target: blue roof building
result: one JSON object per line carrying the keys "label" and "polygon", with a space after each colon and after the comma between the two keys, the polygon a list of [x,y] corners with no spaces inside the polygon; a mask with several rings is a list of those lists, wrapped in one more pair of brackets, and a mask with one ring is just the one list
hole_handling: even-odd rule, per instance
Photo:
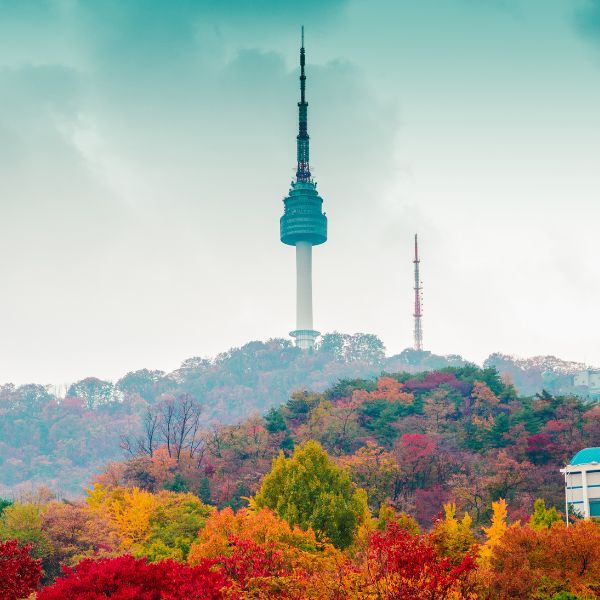
{"label": "blue roof building", "polygon": [[584,448],[576,453],[567,466],[561,470],[565,477],[565,500],[568,513],[579,513],[585,518],[595,517],[600,519],[600,447]]}

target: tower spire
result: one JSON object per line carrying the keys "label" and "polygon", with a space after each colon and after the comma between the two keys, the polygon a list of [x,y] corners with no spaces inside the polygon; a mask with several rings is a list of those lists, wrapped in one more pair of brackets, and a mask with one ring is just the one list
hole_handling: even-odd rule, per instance
{"label": "tower spire", "polygon": [[301,33],[300,66],[300,89],[301,93],[298,105],[299,115],[299,130],[297,138],[297,164],[296,181],[310,181],[311,176],[309,164],[309,137],[307,129],[307,112],[308,104],[306,101],[305,90],[306,86],[305,63],[304,32],[304,26],[302,26]]}
{"label": "tower spire", "polygon": [[415,234],[414,243],[414,277],[415,285],[414,290],[415,294],[414,317],[414,349],[418,351],[422,351],[422,325],[421,321],[422,317],[422,309],[421,305],[422,299],[421,295],[422,291],[419,268],[420,262],[418,251],[418,239],[417,234]]}

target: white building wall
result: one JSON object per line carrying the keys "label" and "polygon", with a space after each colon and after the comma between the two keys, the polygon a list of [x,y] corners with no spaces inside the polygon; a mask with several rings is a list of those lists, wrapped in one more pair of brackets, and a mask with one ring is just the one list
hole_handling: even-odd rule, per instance
{"label": "white building wall", "polygon": [[573,381],[575,386],[587,387],[592,392],[600,392],[600,370],[593,370],[589,369],[591,370],[582,371],[574,375]]}
{"label": "white building wall", "polygon": [[[565,474],[565,486],[566,504],[573,507],[586,518],[590,518],[592,511],[597,516],[597,508],[600,501],[600,463],[593,463],[579,465],[569,465],[560,471]],[[592,502],[593,507],[589,506]]]}

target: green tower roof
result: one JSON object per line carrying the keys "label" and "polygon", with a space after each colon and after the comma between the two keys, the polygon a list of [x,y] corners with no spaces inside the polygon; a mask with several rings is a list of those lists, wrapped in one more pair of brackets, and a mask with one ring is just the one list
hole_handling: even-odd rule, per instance
{"label": "green tower roof", "polygon": [[576,453],[570,462],[570,465],[579,465],[588,464],[594,462],[600,463],[600,447],[592,447],[583,449]]}

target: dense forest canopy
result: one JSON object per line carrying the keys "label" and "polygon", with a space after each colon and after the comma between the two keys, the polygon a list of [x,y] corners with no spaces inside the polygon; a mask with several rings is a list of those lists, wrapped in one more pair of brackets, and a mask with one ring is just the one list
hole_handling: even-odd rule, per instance
{"label": "dense forest canopy", "polygon": [[[193,357],[172,374],[145,370],[127,374],[115,384],[90,377],[72,384],[64,398],[56,398],[40,385],[1,387],[1,473],[5,492],[0,494],[0,595],[15,600],[37,588],[37,600],[111,598],[288,598],[456,600],[531,598],[554,600],[588,600],[600,594],[600,527],[572,513],[570,528],[564,527],[562,466],[582,447],[597,445],[600,438],[600,404],[544,390],[521,396],[506,369],[502,375],[493,363],[498,360],[535,383],[534,367],[495,354],[482,369],[455,356],[442,357],[410,350],[386,359],[382,343],[375,336],[330,334],[314,353],[302,353],[283,339],[252,343],[209,360]],[[549,360],[534,362],[547,376]]]}
{"label": "dense forest canopy", "polygon": [[[0,494],[9,495],[42,482],[65,495],[80,495],[92,472],[100,470],[108,461],[122,459],[121,437],[138,435],[142,430],[146,413],[157,405],[186,394],[194,398],[202,407],[201,422],[203,430],[219,424],[233,424],[250,415],[264,415],[270,409],[285,404],[294,390],[310,390],[314,392],[341,393],[347,379],[364,379],[366,387],[375,385],[376,377],[382,373],[415,373],[450,367],[463,367],[471,365],[458,355],[443,356],[408,349],[397,355],[386,358],[383,343],[374,335],[329,333],[323,336],[315,353],[303,353],[287,340],[273,339],[266,342],[255,341],[208,359],[196,357],[184,361],[180,368],[170,373],[145,369],[128,373],[115,383],[90,377],[71,384],[64,397],[57,397],[45,386],[37,384],[0,386]],[[495,367],[510,379],[520,392],[532,396],[546,388],[554,394],[569,393],[573,366],[558,360],[532,360],[528,364],[497,353],[486,360],[486,367]]]}

